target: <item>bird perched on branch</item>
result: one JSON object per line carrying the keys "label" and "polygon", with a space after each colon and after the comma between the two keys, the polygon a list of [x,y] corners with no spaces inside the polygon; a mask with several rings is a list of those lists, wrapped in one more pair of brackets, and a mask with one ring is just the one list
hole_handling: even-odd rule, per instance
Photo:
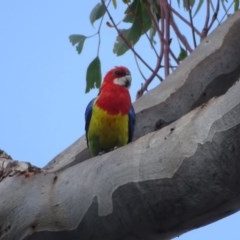
{"label": "bird perched on branch", "polygon": [[100,91],[97,97],[90,101],[85,112],[85,128],[88,147],[92,156],[96,156],[102,151],[106,152],[118,147],[125,145],[131,141],[133,137],[135,118],[135,113],[131,101],[130,95],[128,90],[131,84],[131,78],[130,71],[126,67],[120,66],[112,69],[107,73],[100,88]]}

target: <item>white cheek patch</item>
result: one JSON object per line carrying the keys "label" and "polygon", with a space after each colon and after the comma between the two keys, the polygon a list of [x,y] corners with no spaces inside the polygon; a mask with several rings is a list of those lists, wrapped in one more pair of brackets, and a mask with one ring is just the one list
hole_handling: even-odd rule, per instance
{"label": "white cheek patch", "polygon": [[130,87],[131,83],[131,76],[129,75],[127,75],[122,77],[116,78],[114,79],[113,83],[119,85],[124,86],[128,88]]}

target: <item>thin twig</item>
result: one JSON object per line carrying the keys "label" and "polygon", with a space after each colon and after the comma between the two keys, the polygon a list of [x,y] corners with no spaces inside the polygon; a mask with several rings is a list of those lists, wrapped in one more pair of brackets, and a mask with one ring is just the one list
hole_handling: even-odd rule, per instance
{"label": "thin twig", "polygon": [[[100,21],[97,33],[98,37],[98,44],[97,51],[97,55],[99,55],[101,42],[101,36],[100,31],[101,33],[101,28],[103,21],[105,15],[103,15]],[[109,6],[110,2],[110,0],[108,4]]]}
{"label": "thin twig", "polygon": [[210,8],[211,0],[207,0],[206,11],[206,16],[204,25],[201,35],[201,39],[203,39],[207,36],[208,32],[208,28],[210,16]]}
{"label": "thin twig", "polygon": [[144,75],[142,71],[138,62],[138,60],[134,54],[134,58],[139,72],[142,77],[146,82],[147,80],[147,79]]}
{"label": "thin twig", "polygon": [[[180,13],[175,10],[175,9],[171,7],[171,11],[179,18],[186,24],[190,27],[191,27],[191,23],[185,19],[181,14],[180,16]],[[193,25],[193,29],[196,34],[200,36],[201,36],[201,32],[194,26]]]}
{"label": "thin twig", "polygon": [[191,28],[193,41],[194,47],[195,49],[197,47],[196,38],[194,30],[193,18],[192,13],[192,7],[190,5],[189,0],[188,1],[189,10],[188,10]]}
{"label": "thin twig", "polygon": [[[136,99],[140,98],[147,89],[149,85],[152,81],[156,75],[156,74],[158,70],[159,69],[156,69],[145,82],[144,85],[143,83],[141,89],[137,92],[136,97]],[[159,77],[162,79],[159,81],[163,81],[163,78]]]}
{"label": "thin twig", "polygon": [[213,25],[213,24],[217,18],[217,17],[219,10],[220,4],[220,0],[218,0],[217,3],[216,8],[213,15],[210,23],[208,27],[208,33],[209,31]]}
{"label": "thin twig", "polygon": [[164,69],[165,77],[169,75],[169,53],[170,35],[170,11],[169,13],[170,9],[167,0],[159,0],[159,4],[161,9],[161,13],[162,19],[161,17],[162,25],[163,25],[165,29],[161,31],[165,33],[165,40],[163,44],[164,44]]}
{"label": "thin twig", "polygon": [[149,42],[157,58],[158,56],[158,55],[157,51],[155,47],[151,41],[151,40],[147,33],[145,33],[145,35]]}
{"label": "thin twig", "polygon": [[175,55],[171,49],[170,50],[170,55],[177,64],[178,65],[179,65],[179,61],[177,57]]}
{"label": "thin twig", "polygon": [[[145,82],[146,83],[142,84],[141,89],[137,92],[136,97],[136,99],[140,98],[144,93],[145,92],[152,81],[157,75],[158,72],[161,66],[162,58],[163,58],[164,50],[163,46],[164,46],[163,40],[164,40],[162,32],[159,28],[158,24],[152,13],[150,9],[148,7],[149,14],[151,17],[153,24],[154,28],[155,27],[159,37],[160,41],[160,51],[158,55],[157,62],[154,70]],[[163,81],[163,78],[158,76],[158,78],[161,80],[159,81]]]}
{"label": "thin twig", "polygon": [[225,19],[224,18],[228,16],[229,12],[229,11],[231,8],[234,2],[234,0],[226,10],[226,8],[223,2],[224,1],[221,1],[224,7],[225,13],[223,17],[221,18],[220,23],[223,23],[221,22]]}
{"label": "thin twig", "polygon": [[[150,8],[150,4],[147,2],[145,2],[145,6],[148,13],[151,18],[153,25],[155,28],[155,29],[157,33],[158,25],[156,22],[156,18]],[[153,49],[153,50],[155,54],[157,58],[158,56],[158,54],[156,49],[147,33],[145,33],[145,35],[147,38],[150,44]]]}
{"label": "thin twig", "polygon": [[176,35],[182,43],[188,52],[189,50],[190,54],[193,50],[189,44],[187,40],[184,35],[182,35],[177,25],[172,17],[171,16],[170,22],[173,29]]}
{"label": "thin twig", "polygon": [[106,5],[104,0],[101,0],[102,3],[105,8],[109,18],[113,25],[116,30],[121,38],[128,47],[139,60],[151,71],[154,72],[154,71],[146,61],[140,56],[129,42],[121,32],[118,27],[114,20],[113,19]]}
{"label": "thin twig", "polygon": [[148,87],[155,77],[158,77],[161,82],[164,79],[157,74],[160,68],[162,67],[161,64],[164,52],[164,40],[162,31],[159,28],[157,21],[149,7],[149,5],[147,5],[146,8],[150,17],[151,17],[153,25],[155,28],[158,34],[160,42],[160,49],[158,54],[157,55],[157,60],[156,65],[154,70],[148,78],[146,79],[145,80],[144,84],[142,84],[141,89],[137,92],[136,97],[136,99],[140,98],[144,93],[147,89]]}
{"label": "thin twig", "polygon": [[[213,12],[215,12],[216,11],[212,2],[211,0],[211,7]],[[220,22],[218,18],[216,18],[216,19],[218,23],[219,26],[220,24]],[[219,4],[220,6],[220,0],[218,0]],[[218,6],[218,3],[217,4]]]}

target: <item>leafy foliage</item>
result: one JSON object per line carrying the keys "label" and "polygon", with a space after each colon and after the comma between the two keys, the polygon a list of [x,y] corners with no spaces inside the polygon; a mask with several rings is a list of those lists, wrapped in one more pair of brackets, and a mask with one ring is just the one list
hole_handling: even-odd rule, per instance
{"label": "leafy foliage", "polygon": [[101,63],[99,57],[97,56],[89,65],[87,71],[86,78],[87,82],[86,91],[85,91],[86,93],[90,91],[90,90],[95,88],[99,88],[101,83]]}
{"label": "leafy foliage", "polygon": [[73,45],[77,45],[76,48],[77,52],[80,54],[82,51],[84,43],[87,37],[83,35],[77,34],[72,34],[74,35],[70,35],[69,38],[69,39],[72,44]]}
{"label": "leafy foliage", "polygon": [[234,3],[234,11],[236,12],[239,8],[239,0],[235,0]]}
{"label": "leafy foliage", "polygon": [[[124,19],[122,20],[125,22],[132,23],[132,25],[129,29],[125,29],[119,30],[119,34],[114,45],[113,52],[118,56],[123,55],[130,47],[131,46],[135,45],[138,40],[140,39],[141,35],[145,33],[149,30],[152,25],[151,23],[151,19],[147,12],[145,5],[146,4],[140,4],[142,3],[138,0],[134,0],[132,4],[128,7],[125,13],[126,14]],[[128,45],[125,43],[127,42],[131,43]]]}
{"label": "leafy foliage", "polygon": [[203,0],[199,0],[199,2],[195,11],[194,15],[195,17],[197,13],[198,13],[202,6],[203,2]]}
{"label": "leafy foliage", "polygon": [[[86,82],[86,92],[88,92],[93,88],[99,88],[101,83],[101,63],[99,55],[99,51],[101,40],[100,31],[102,27],[103,18],[108,16],[109,20],[106,25],[116,30],[117,34],[116,40],[113,46],[113,51],[118,57],[130,50],[134,54],[139,71],[143,78],[145,80],[137,94],[138,98],[145,92],[152,81],[157,78],[162,81],[162,75],[166,76],[176,69],[179,63],[185,59],[209,33],[226,19],[231,14],[239,10],[239,0],[211,0],[207,1],[199,0],[179,0],[175,1],[165,0],[158,1],[152,0],[99,0],[90,13],[90,21],[92,25],[99,19],[99,27],[96,33],[91,36],[91,37],[98,36],[98,41],[97,56],[89,65],[87,69]],[[136,43],[145,37],[150,44],[149,51],[153,51],[156,56],[156,62],[155,66],[149,65],[145,58],[141,56],[141,52],[135,50]],[[85,41],[89,37],[81,34],[74,34],[69,37],[70,42],[75,46],[79,54],[82,52]],[[116,9],[120,3],[127,7],[121,21],[118,25],[114,20],[110,10],[111,5]],[[141,68],[142,65],[150,70],[150,75],[147,79],[143,74]],[[121,23],[127,23],[131,26],[128,28],[121,28]],[[201,16],[201,21],[193,21],[199,16]],[[189,31],[187,39],[186,37],[186,27]],[[156,46],[160,46],[160,51],[155,50]],[[185,24],[184,30],[179,24]],[[175,48],[177,42],[180,49]]]}
{"label": "leafy foliage", "polygon": [[195,2],[195,0],[183,0],[183,4],[184,8],[188,11],[189,10],[194,6]]}
{"label": "leafy foliage", "polygon": [[106,12],[106,10],[104,6],[102,5],[104,4],[98,3],[92,10],[90,14],[90,21],[93,25],[94,23],[94,22],[102,17],[103,17]]}
{"label": "leafy foliage", "polygon": [[178,58],[178,60],[179,62],[184,60],[187,56],[187,51],[180,46],[180,52]]}
{"label": "leafy foliage", "polygon": [[115,9],[117,8],[117,1],[116,0],[112,0],[112,3]]}

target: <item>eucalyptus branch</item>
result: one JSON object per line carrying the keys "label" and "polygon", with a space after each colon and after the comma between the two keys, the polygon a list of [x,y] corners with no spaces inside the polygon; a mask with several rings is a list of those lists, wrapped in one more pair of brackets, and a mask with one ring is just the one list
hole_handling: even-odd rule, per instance
{"label": "eucalyptus branch", "polygon": [[177,64],[178,65],[179,65],[179,61],[177,57],[175,55],[171,49],[170,50],[170,55]]}
{"label": "eucalyptus branch", "polygon": [[225,5],[224,2],[225,1],[220,1],[222,2],[222,6],[225,12],[224,17],[228,14],[228,10]]}
{"label": "eucalyptus branch", "polygon": [[223,17],[221,18],[220,23],[224,20],[225,16],[226,18],[229,13],[229,9],[230,10],[234,2],[234,0],[226,10],[226,7],[223,2],[224,1],[221,1],[224,7],[225,13]]}
{"label": "eucalyptus branch", "polygon": [[213,25],[213,24],[217,18],[218,12],[219,12],[220,4],[220,0],[218,0],[217,3],[216,8],[213,15],[210,23],[208,27],[208,32],[210,30]]}
{"label": "eucalyptus branch", "polygon": [[194,26],[191,26],[191,23],[187,20],[181,15],[178,13],[180,12],[178,12],[173,8],[171,6],[171,12],[173,13],[187,25],[190,27],[193,27],[194,32],[198,35],[201,36],[201,32]]}
{"label": "eucalyptus branch", "polygon": [[150,38],[146,32],[145,35],[149,42],[156,56],[157,58],[158,56],[158,55],[157,51]]}
{"label": "eucalyptus branch", "polygon": [[207,0],[206,11],[206,16],[204,25],[201,35],[201,39],[205,38],[207,35],[208,31],[208,27],[210,16],[210,8],[211,0]]}
{"label": "eucalyptus branch", "polygon": [[169,53],[170,35],[170,8],[168,2],[168,0],[159,0],[159,4],[161,9],[161,14],[162,18],[161,19],[163,27],[164,25],[164,30],[161,30],[166,34],[164,34],[165,36],[163,44],[164,44],[164,69],[165,77],[169,75]]}
{"label": "eucalyptus branch", "polygon": [[[157,32],[158,26],[158,24],[155,24],[153,23],[156,23],[156,19],[151,10],[149,6],[149,3],[147,2],[145,3],[146,9],[148,13],[151,18],[152,22]],[[147,33],[145,33],[145,35],[147,38],[156,56],[157,58],[158,56],[158,54],[156,49]]]}
{"label": "eucalyptus branch", "polygon": [[157,75],[161,82],[162,80],[163,82],[163,78],[157,74],[160,68],[161,68],[161,64],[164,52],[164,44],[160,44],[160,52],[159,52],[155,68],[154,70],[145,82],[146,83],[142,84],[141,89],[137,91],[136,98],[137,99],[141,97],[147,89],[150,84]]}
{"label": "eucalyptus branch", "polygon": [[[145,82],[146,83],[142,84],[142,86],[140,90],[138,92],[137,90],[136,99],[140,98],[147,89],[149,85],[156,76],[158,72],[159,68],[158,65],[161,65],[159,64],[158,63],[155,69],[150,76]],[[159,81],[163,81],[163,79],[164,78],[160,77],[161,80]]]}
{"label": "eucalyptus branch", "polygon": [[[160,49],[158,54],[157,55],[157,60],[156,65],[154,70],[148,78],[149,79],[145,79],[145,83],[143,85],[142,83],[141,89],[137,92],[136,97],[136,99],[140,98],[144,93],[147,89],[150,84],[156,76],[158,77],[161,82],[164,79],[157,74],[159,70],[162,66],[161,67],[162,58],[163,60],[164,50],[165,40],[163,36],[163,31],[161,31],[160,29],[157,21],[149,7],[149,5],[148,4],[146,10],[147,8],[148,13],[151,18],[153,25],[157,32],[159,37],[160,43]],[[162,26],[162,30],[164,29],[164,26]]]}
{"label": "eucalyptus branch", "polygon": [[[215,12],[216,11],[212,2],[211,0],[211,7],[213,12]],[[218,23],[219,26],[220,24],[220,22],[218,18],[216,16],[216,19]],[[220,7],[220,0],[216,0],[218,1],[217,4],[218,7],[218,3],[219,5],[219,9]]]}
{"label": "eucalyptus branch", "polygon": [[[163,56],[164,52],[164,42],[165,40],[163,35],[163,31],[160,30],[158,23],[149,6],[149,4],[146,4],[146,8],[150,17],[151,17],[152,23],[158,34],[158,35],[160,42],[160,50],[158,55],[157,53],[157,61],[154,72],[155,71],[156,73],[160,69]],[[164,80],[155,73],[154,73],[159,79],[160,81]],[[152,78],[152,74],[149,78],[150,79]],[[163,30],[163,27],[162,28]]]}
{"label": "eucalyptus branch", "polygon": [[160,47],[160,51],[159,56],[157,59],[156,65],[154,70],[148,78],[149,79],[145,79],[145,83],[143,85],[142,83],[141,89],[137,91],[136,98],[137,99],[141,97],[146,90],[147,92],[147,89],[150,84],[157,75],[161,82],[162,80],[163,82],[163,78],[157,74],[159,70],[161,67],[161,63],[163,55],[163,49],[164,48]]}
{"label": "eucalyptus branch", "polygon": [[189,44],[187,40],[184,35],[182,35],[180,31],[173,18],[171,17],[170,19],[170,23],[176,35],[182,43],[187,50],[188,51],[191,53],[193,50]]}
{"label": "eucalyptus branch", "polygon": [[[137,91],[136,98],[137,99],[141,97],[146,90],[147,92],[147,89],[150,84],[157,74],[158,71],[161,66],[161,62],[158,60],[161,58],[158,58],[157,64],[154,71],[150,76],[145,82],[146,83],[142,84],[141,89]],[[161,76],[160,79],[161,83],[163,80],[163,79]]]}
{"label": "eucalyptus branch", "polygon": [[166,40],[167,44],[166,44],[165,61],[165,77],[169,75],[170,71],[170,60],[169,56],[170,52],[170,48],[169,47],[171,42],[170,35],[170,16],[171,10],[169,9],[171,9],[167,1],[167,0],[166,1],[164,5],[165,5],[164,11],[165,9],[165,15],[166,19],[165,24],[166,22]]}
{"label": "eucalyptus branch", "polygon": [[134,54],[134,58],[139,72],[142,77],[146,82],[147,80],[147,79],[144,75],[138,62],[138,60]]}
{"label": "eucalyptus branch", "polygon": [[[141,97],[147,89],[150,84],[156,76],[159,78],[159,79],[161,83],[164,79],[160,76],[158,76],[158,72],[161,67],[162,67],[161,64],[161,60],[163,55],[163,51],[162,49],[164,48],[161,48],[159,56],[157,59],[157,62],[154,70],[151,74],[147,79],[144,76],[145,81],[145,83],[141,86],[140,90],[137,91],[136,98],[137,99]],[[140,75],[142,75],[143,77],[143,74]],[[141,73],[141,71],[139,72]]]}

